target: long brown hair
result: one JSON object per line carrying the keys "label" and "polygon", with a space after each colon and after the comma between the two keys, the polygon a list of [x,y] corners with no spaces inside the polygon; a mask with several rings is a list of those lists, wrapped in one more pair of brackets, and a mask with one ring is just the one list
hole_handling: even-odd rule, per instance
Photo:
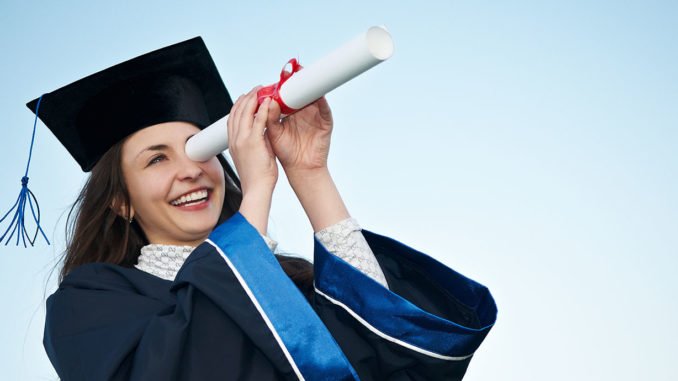
{"label": "long brown hair", "polygon": [[[66,221],[66,249],[64,255],[63,266],[60,272],[59,283],[73,269],[83,264],[95,262],[105,262],[131,268],[136,263],[142,247],[148,243],[144,233],[136,222],[131,223],[113,209],[123,208],[125,215],[130,215],[130,198],[124,178],[121,163],[123,140],[109,149],[92,169],[91,174],[71,208]],[[224,171],[226,187],[223,207],[217,224],[224,222],[238,211],[242,200],[241,185],[235,173],[222,154],[217,157]],[[311,263],[304,259],[290,256],[276,255],[282,268],[307,298],[312,294],[313,272]]]}

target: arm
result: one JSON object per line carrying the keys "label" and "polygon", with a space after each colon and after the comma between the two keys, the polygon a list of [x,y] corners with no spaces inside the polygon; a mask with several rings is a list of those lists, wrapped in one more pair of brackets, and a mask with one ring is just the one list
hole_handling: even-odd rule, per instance
{"label": "arm", "polygon": [[354,379],[352,369],[325,327],[302,294],[282,270],[255,228],[245,220],[241,214],[237,214],[217,227],[206,241],[193,251],[179,271],[174,282],[166,281],[137,270],[105,263],[93,263],[81,266],[71,272],[48,301],[44,344],[49,357],[62,380],[249,380],[264,381],[298,379],[302,375],[307,379]]}
{"label": "arm", "polygon": [[350,215],[330,175],[327,165],[327,160],[333,123],[330,109],[325,99],[322,98],[280,122],[280,110],[276,102],[270,103],[269,116],[267,124],[272,147],[283,167],[290,183],[307,215],[317,237],[332,253],[380,283],[383,287],[388,287],[387,283],[377,261],[363,237],[357,224],[351,225]]}
{"label": "arm", "polygon": [[422,253],[386,237],[363,231],[364,236],[378,259],[388,281],[389,289],[382,287],[349,264],[330,254],[323,245],[316,241],[314,260],[315,286],[314,307],[353,365],[362,380],[378,380],[390,378],[437,380],[461,380],[473,355],[495,322],[497,310],[491,295],[485,287],[461,275]]}
{"label": "arm", "polygon": [[326,167],[321,169],[304,171],[305,170],[295,170],[286,171],[289,182],[293,189],[306,213],[313,228],[314,232],[318,232],[326,228],[350,217],[349,213]]}
{"label": "arm", "polygon": [[267,131],[273,151],[280,162],[315,231],[315,233],[350,216],[331,177],[327,167],[327,159],[329,151],[331,133],[333,126],[331,111],[324,97],[294,114],[280,120],[280,108],[276,102],[270,103],[268,112]]}
{"label": "arm", "polygon": [[61,381],[113,380],[139,381],[144,380],[225,380],[229,379],[256,380],[282,380],[294,374],[290,365],[277,360],[284,358],[271,333],[233,274],[216,253],[203,244],[187,260],[175,282],[165,281],[136,270],[104,263],[94,263],[80,266],[65,278],[57,292],[48,299],[44,343],[46,351]]}
{"label": "arm", "polygon": [[[266,237],[267,226],[273,188],[277,179],[277,167],[273,149],[279,156],[294,189],[308,215],[314,230],[319,233],[319,239],[336,254],[387,287],[385,279],[374,256],[365,242],[358,228],[339,235],[336,224],[350,217],[326,167],[326,161],[332,124],[331,113],[326,101],[322,99],[296,115],[286,119],[286,126],[279,122],[280,112],[277,103],[265,100],[257,114],[253,115],[257,103],[256,96],[257,87],[237,100],[228,119],[229,147],[241,180],[243,196],[240,212],[259,232],[271,250],[275,251],[275,243]],[[265,132],[265,125],[272,126]]]}
{"label": "arm", "polygon": [[[426,256],[388,238],[362,232],[371,249],[370,254],[388,283],[388,288],[384,287],[348,257],[328,250],[322,242],[316,241],[314,263],[315,290],[314,307],[339,344],[362,379],[400,378],[405,379],[438,379],[461,380],[474,352],[494,323],[497,308],[486,288],[464,277]],[[348,217],[348,212],[327,169],[327,162],[332,124],[331,114],[325,99],[321,99],[282,121],[278,121],[279,111],[276,104],[270,105],[268,125],[273,149],[281,164],[315,231],[318,232]]]}
{"label": "arm", "polygon": [[236,167],[241,183],[243,198],[239,211],[259,232],[262,236],[266,236],[273,189],[277,181],[277,164],[268,138],[264,133],[268,116],[268,103],[261,107],[255,116],[254,112],[257,106],[256,93],[259,87],[255,87],[248,94],[240,96],[231,110],[227,123],[229,139],[229,151]]}

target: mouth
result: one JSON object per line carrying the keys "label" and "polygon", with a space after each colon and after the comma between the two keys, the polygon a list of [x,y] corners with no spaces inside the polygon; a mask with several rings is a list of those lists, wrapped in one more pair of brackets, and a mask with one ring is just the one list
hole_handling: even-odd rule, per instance
{"label": "mouth", "polygon": [[209,201],[211,193],[210,189],[204,188],[192,190],[169,202],[173,206],[182,208],[186,208],[200,205],[205,204]]}

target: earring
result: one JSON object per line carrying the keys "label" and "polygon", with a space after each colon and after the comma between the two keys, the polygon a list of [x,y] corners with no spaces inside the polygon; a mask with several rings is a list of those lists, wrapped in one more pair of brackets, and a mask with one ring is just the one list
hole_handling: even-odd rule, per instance
{"label": "earring", "polygon": [[133,220],[133,217],[129,218],[128,222],[130,223],[128,224],[132,224]]}

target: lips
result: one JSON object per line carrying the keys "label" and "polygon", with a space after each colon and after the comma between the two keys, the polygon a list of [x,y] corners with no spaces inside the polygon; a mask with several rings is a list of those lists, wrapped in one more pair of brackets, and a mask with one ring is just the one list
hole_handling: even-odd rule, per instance
{"label": "lips", "polygon": [[205,202],[209,200],[209,196],[210,194],[209,190],[205,188],[200,188],[202,189],[193,190],[182,195],[176,199],[169,202],[171,205],[179,207],[188,207],[200,204]]}

